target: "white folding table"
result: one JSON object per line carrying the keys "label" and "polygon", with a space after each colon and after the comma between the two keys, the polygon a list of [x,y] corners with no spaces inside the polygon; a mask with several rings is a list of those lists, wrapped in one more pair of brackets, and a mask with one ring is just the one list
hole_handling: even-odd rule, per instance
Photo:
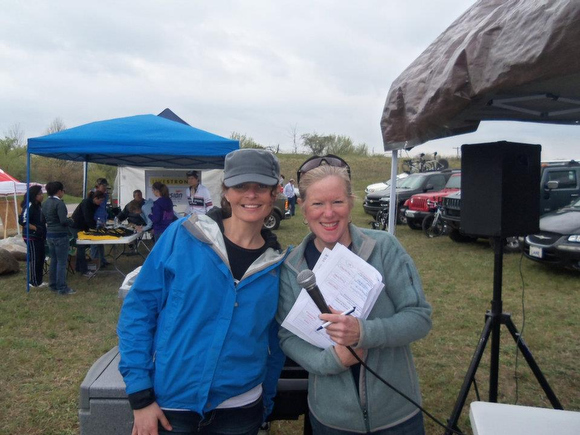
{"label": "white folding table", "polygon": [[474,435],[546,435],[550,434],[567,435],[580,435],[580,412],[515,405],[475,401],[470,404],[470,420]]}
{"label": "white folding table", "polygon": [[[86,239],[76,239],[76,245],[98,245],[111,246],[111,250],[110,254],[113,259],[113,265],[118,273],[124,276],[127,276],[119,268],[117,262],[118,258],[123,255],[127,255],[125,252],[125,248],[129,245],[142,237],[142,233],[136,233],[129,236],[121,237],[113,239],[90,240]],[[137,249],[137,253],[145,259],[145,258]],[[100,266],[95,272],[96,273],[100,270]],[[123,249],[118,253],[119,248]]]}

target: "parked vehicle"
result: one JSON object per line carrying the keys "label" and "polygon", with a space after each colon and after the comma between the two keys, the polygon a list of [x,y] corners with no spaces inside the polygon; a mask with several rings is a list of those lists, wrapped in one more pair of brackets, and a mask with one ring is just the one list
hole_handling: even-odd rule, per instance
{"label": "parked vehicle", "polygon": [[580,199],[570,205],[545,215],[539,220],[540,232],[520,239],[524,247],[524,255],[531,260],[542,263],[574,270],[580,271]]}
{"label": "parked vehicle", "polygon": [[[452,174],[451,169],[446,171],[411,174],[397,185],[396,192],[397,223],[405,223],[406,221],[404,205],[405,201],[415,194],[433,191],[441,191]],[[379,197],[376,193],[367,195],[363,203],[363,207],[366,213],[375,217],[377,213],[381,210],[387,213],[390,207],[390,191],[385,195]]]}
{"label": "parked vehicle", "polygon": [[[542,164],[542,168],[541,179],[540,216],[569,204],[580,197],[580,163],[573,160],[564,162],[547,162]],[[452,240],[458,242],[468,242],[476,240],[478,238],[461,232],[461,204],[460,193],[458,192],[448,196],[443,199],[443,218],[449,228],[449,235]],[[516,237],[512,237],[507,240],[506,251],[518,252],[521,248],[520,240]]]}
{"label": "parked vehicle", "polygon": [[288,218],[290,218],[290,211],[288,202],[288,198],[283,194],[279,193],[277,198],[274,204],[273,209],[271,213],[265,221],[263,227],[272,230],[278,229],[280,225],[281,220]]}
{"label": "parked vehicle", "polygon": [[421,193],[413,195],[404,204],[407,223],[410,228],[419,230],[422,229],[423,221],[430,216],[432,217],[444,197],[460,190],[461,184],[461,172],[456,172],[451,175],[446,184],[444,189],[436,192]]}
{"label": "parked vehicle", "polygon": [[[384,196],[389,188],[391,181],[390,179],[384,181],[368,185],[365,189],[365,194],[383,192],[382,195]],[[397,185],[399,185],[400,181],[407,177],[410,174],[404,173],[396,175]]]}

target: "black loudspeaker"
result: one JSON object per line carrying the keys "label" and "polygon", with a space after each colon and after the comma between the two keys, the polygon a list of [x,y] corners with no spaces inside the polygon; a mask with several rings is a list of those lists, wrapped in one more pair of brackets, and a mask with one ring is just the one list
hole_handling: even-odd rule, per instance
{"label": "black loudspeaker", "polygon": [[531,234],[539,231],[540,197],[540,184],[541,168],[540,164],[541,146],[501,141],[503,142],[462,145],[461,150],[462,154],[461,165],[462,176],[461,185],[461,229],[464,234],[488,237],[507,237]]}

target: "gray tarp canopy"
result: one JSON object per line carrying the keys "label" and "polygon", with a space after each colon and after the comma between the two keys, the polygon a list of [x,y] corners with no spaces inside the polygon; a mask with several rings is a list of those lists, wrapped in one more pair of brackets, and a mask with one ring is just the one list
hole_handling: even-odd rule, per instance
{"label": "gray tarp canopy", "polygon": [[580,120],[580,0],[480,0],[462,15],[423,52],[392,84],[386,101],[381,121],[381,127],[385,151],[408,148],[431,140],[476,131],[481,120],[512,120],[547,123],[578,124]]}
{"label": "gray tarp canopy", "polygon": [[[431,140],[477,131],[480,120],[504,120],[568,124],[578,124],[580,120],[580,0],[480,0],[464,13],[423,52],[392,84],[387,97],[380,123],[385,151],[393,151],[391,197],[395,196],[397,164],[397,150],[408,149]],[[390,207],[389,231],[394,233],[395,207]]]}

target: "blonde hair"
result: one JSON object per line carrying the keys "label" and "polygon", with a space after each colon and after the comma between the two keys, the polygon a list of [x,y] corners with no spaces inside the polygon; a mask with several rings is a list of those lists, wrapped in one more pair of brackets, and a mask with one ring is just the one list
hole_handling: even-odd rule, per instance
{"label": "blonde hair", "polygon": [[300,178],[299,189],[301,201],[305,201],[307,197],[307,192],[311,185],[329,176],[336,176],[344,181],[345,189],[347,196],[348,197],[352,207],[354,203],[354,196],[352,192],[352,184],[346,168],[327,165],[322,165],[304,173]]}

